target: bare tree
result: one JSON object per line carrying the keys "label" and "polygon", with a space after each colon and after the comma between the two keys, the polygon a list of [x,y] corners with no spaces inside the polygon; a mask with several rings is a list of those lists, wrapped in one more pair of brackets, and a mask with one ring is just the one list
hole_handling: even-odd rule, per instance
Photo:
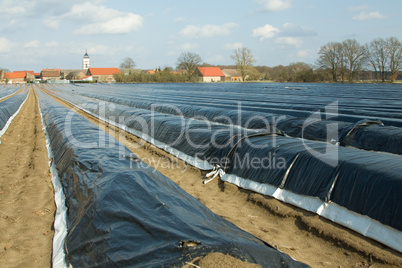
{"label": "bare tree", "polygon": [[133,69],[136,65],[136,64],[132,58],[128,57],[124,58],[126,59],[123,59],[122,63],[120,65],[120,69]]}
{"label": "bare tree", "polygon": [[348,72],[349,72],[349,82],[353,82],[353,79],[356,73],[361,70],[365,62],[365,51],[363,47],[359,44],[359,42],[354,39],[348,39],[342,42],[343,51],[343,54]]}
{"label": "bare tree", "polygon": [[387,46],[386,44],[386,49],[388,58],[389,70],[391,74],[391,81],[394,82],[398,74],[398,73],[402,67],[402,45],[400,41],[396,38],[395,37],[391,37],[386,40]]}
{"label": "bare tree", "polygon": [[316,61],[318,66],[324,69],[328,69],[331,71],[332,81],[336,83],[338,75],[339,74],[343,73],[344,68],[343,59],[342,45],[340,43],[336,42],[331,42],[321,47],[318,53],[320,58]]}
{"label": "bare tree", "polygon": [[177,66],[176,68],[179,72],[180,70],[184,70],[188,73],[186,74],[192,74],[200,63],[202,62],[202,60],[200,56],[198,54],[190,52],[185,52],[187,53],[181,53],[181,54],[177,60]]}
{"label": "bare tree", "polygon": [[378,81],[380,77],[383,83],[384,82],[385,82],[386,77],[387,59],[387,43],[384,39],[380,38],[377,38],[372,41],[368,44],[365,45],[365,56],[367,61],[371,66],[376,74],[377,80]]}
{"label": "bare tree", "polygon": [[247,68],[251,67],[254,62],[256,61],[250,49],[243,47],[242,48],[238,48],[234,50],[234,54],[230,56],[235,62],[243,80],[244,81],[246,77],[247,73]]}

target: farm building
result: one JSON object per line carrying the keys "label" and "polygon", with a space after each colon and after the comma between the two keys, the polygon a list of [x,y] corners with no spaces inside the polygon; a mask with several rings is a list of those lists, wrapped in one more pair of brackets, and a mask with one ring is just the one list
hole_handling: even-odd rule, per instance
{"label": "farm building", "polygon": [[43,69],[41,72],[41,77],[42,81],[53,81],[60,80],[61,76],[61,70],[59,69]]}
{"label": "farm building", "polygon": [[8,80],[8,83],[23,83],[35,81],[35,76],[33,71],[16,71],[12,72],[4,73],[4,79]]}
{"label": "farm building", "polygon": [[117,68],[89,68],[86,75],[88,76],[92,76],[92,81],[99,82],[105,82],[110,83],[115,82],[114,74],[121,74],[120,70]]}
{"label": "farm building", "polygon": [[239,73],[236,69],[222,69],[222,71],[225,75],[225,81],[230,82],[243,81],[243,79]]}
{"label": "farm building", "polygon": [[197,67],[197,68],[194,73],[194,74],[199,76],[200,77],[200,81],[205,82],[217,82],[224,81],[225,79],[225,75],[219,67]]}

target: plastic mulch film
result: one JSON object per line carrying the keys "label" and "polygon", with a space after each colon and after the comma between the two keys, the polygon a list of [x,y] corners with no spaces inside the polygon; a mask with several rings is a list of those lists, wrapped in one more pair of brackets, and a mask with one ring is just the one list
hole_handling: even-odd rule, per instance
{"label": "plastic mulch film", "polygon": [[0,137],[5,133],[12,120],[14,119],[19,112],[21,108],[25,102],[28,96],[29,90],[25,89],[24,91],[12,97],[1,102],[0,103]]}
{"label": "plastic mulch film", "polygon": [[[391,135],[383,135],[390,127],[383,126],[383,120],[391,122],[391,117],[398,117],[399,113],[381,112],[386,117],[379,120],[365,119],[354,122],[323,120],[322,116],[328,117],[329,113],[315,114],[321,116],[304,120],[296,118],[283,132],[271,131],[264,129],[248,129],[220,122],[212,122],[202,118],[190,118],[143,108],[136,108],[114,103],[116,97],[110,97],[110,102],[84,98],[74,93],[56,92],[60,96],[98,117],[122,128],[148,141],[191,164],[202,169],[215,169],[223,179],[244,188],[272,196],[280,200],[290,203],[328,218],[402,252],[401,199],[400,194],[402,187],[402,163],[400,155],[359,149],[348,147],[350,144],[362,142],[371,148],[378,146],[395,150],[401,140],[398,137],[399,127],[393,126],[395,130]],[[328,129],[336,124],[338,137],[334,140],[313,138],[328,136]],[[359,135],[369,136],[376,132],[380,135],[366,140]],[[302,135],[311,135],[311,139],[300,139],[300,128]],[[294,132],[291,136],[285,132],[290,129]],[[352,111],[342,107],[345,114]],[[294,129],[295,125],[308,125]],[[362,114],[373,114],[369,110]],[[343,143],[346,147],[338,146]]]}
{"label": "plastic mulch film", "polygon": [[213,213],[196,199],[189,195],[172,181],[148,166],[111,137],[81,116],[57,103],[49,97],[39,93],[40,104],[53,155],[53,161],[62,184],[67,206],[67,233],[65,244],[66,263],[76,267],[114,266],[119,267],[166,267],[183,265],[195,257],[204,255],[210,252],[221,252],[266,267],[306,267],[273,248],[264,242],[245,232]]}

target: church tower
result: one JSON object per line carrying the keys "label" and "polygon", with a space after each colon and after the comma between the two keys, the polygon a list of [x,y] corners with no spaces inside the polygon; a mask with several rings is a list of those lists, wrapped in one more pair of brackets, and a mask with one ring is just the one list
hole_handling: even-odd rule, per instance
{"label": "church tower", "polygon": [[83,62],[82,60],[83,65],[81,66],[83,66],[82,69],[89,69],[90,67],[90,59],[88,54],[87,51],[86,52],[83,58]]}

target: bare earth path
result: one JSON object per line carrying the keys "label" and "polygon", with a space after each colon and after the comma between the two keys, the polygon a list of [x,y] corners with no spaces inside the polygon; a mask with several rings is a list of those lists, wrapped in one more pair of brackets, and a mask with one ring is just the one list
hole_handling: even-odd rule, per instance
{"label": "bare earth path", "polygon": [[49,173],[48,160],[44,134],[41,122],[36,98],[32,89],[27,101],[4,135],[1,137],[0,154],[0,267],[50,267],[51,261],[54,216],[55,210],[53,190]]}
{"label": "bare earth path", "polygon": [[[402,254],[381,245],[356,233],[316,215],[268,197],[241,189],[235,186],[216,179],[206,185],[202,184],[202,179],[206,172],[201,171],[188,165],[174,157],[150,144],[122,130],[116,128],[72,107],[68,103],[56,98],[61,103],[67,107],[72,108],[121,142],[143,161],[174,181],[185,190],[199,200],[215,213],[230,221],[242,229],[265,241],[296,259],[313,267],[402,267]],[[216,267],[212,265],[202,267]],[[219,258],[215,262],[219,262]]]}

